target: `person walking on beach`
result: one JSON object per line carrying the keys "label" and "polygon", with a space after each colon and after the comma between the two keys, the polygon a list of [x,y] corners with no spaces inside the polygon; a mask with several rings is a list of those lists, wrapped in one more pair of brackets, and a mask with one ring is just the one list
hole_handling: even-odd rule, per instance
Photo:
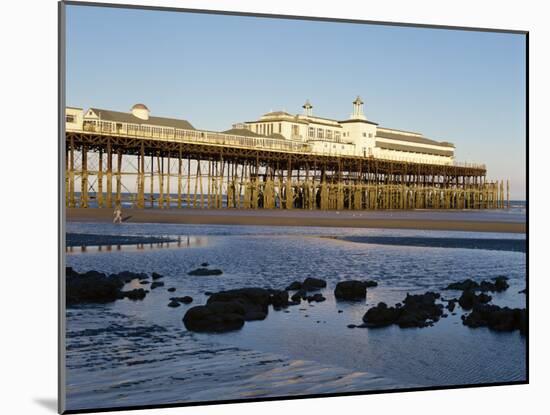
{"label": "person walking on beach", "polygon": [[118,205],[115,207],[114,214],[113,223],[116,224],[121,224],[122,222],[122,213],[120,205]]}

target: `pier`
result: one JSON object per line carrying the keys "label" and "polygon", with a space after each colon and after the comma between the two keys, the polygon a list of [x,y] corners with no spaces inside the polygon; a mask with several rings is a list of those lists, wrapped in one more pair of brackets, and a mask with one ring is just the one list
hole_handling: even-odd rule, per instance
{"label": "pier", "polygon": [[364,156],[318,153],[307,143],[263,137],[254,137],[199,130],[157,127],[102,121],[94,124],[83,124],[82,128],[65,128],[66,206],[86,208],[92,206],[110,208],[129,202],[133,207],[227,209],[381,210],[390,209],[493,209],[509,207],[509,181],[487,181],[485,166],[465,163],[437,164]]}

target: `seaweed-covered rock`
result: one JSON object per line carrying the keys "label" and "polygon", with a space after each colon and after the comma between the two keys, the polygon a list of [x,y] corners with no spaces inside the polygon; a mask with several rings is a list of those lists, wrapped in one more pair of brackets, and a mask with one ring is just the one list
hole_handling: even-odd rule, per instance
{"label": "seaweed-covered rock", "polygon": [[338,282],[334,290],[334,294],[337,299],[352,301],[360,301],[365,299],[367,294],[367,283],[363,281],[349,280],[351,281],[344,281]]}
{"label": "seaweed-covered rock", "polygon": [[466,316],[462,316],[463,324],[472,328],[483,327],[487,327],[492,330],[499,331],[510,331],[519,330],[521,334],[525,334],[527,330],[527,314],[525,309],[503,307],[487,304],[476,304],[470,314]]}
{"label": "seaweed-covered rock", "polygon": [[324,280],[311,277],[307,277],[302,284],[302,289],[309,291],[317,290],[323,288],[325,288],[327,285],[326,281]]}
{"label": "seaweed-covered rock", "polygon": [[188,271],[188,275],[193,276],[215,276],[222,275],[223,271],[219,269],[209,269],[205,267],[201,267],[203,268],[198,268],[189,272]]}
{"label": "seaweed-covered rock", "polygon": [[211,302],[206,305],[192,307],[188,310],[183,318],[184,325],[189,331],[204,332],[223,332],[240,329],[244,325],[245,319],[245,311],[242,305],[233,301],[226,301],[222,302]]}

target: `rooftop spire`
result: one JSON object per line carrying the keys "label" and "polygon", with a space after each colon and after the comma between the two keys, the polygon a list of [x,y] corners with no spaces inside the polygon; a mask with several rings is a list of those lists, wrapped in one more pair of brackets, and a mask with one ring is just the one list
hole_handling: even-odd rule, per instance
{"label": "rooftop spire", "polygon": [[304,115],[308,116],[312,116],[312,109],[313,107],[309,101],[309,99],[307,99],[305,103],[302,107],[304,110]]}
{"label": "rooftop spire", "polygon": [[361,119],[365,120],[366,118],[363,112],[363,106],[364,102],[361,100],[360,96],[357,96],[355,100],[353,102],[353,112],[350,117],[352,119]]}

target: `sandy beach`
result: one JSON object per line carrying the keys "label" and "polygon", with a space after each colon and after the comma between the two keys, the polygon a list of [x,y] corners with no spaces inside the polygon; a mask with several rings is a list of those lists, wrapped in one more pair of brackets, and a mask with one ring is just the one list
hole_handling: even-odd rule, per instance
{"label": "sandy beach", "polygon": [[[226,225],[300,226],[341,227],[366,228],[409,229],[461,231],[516,233],[526,233],[526,224],[524,218],[498,211],[367,211],[310,211],[296,210],[292,211],[282,210],[225,210],[175,209],[124,209],[123,213],[124,221],[130,223],[162,223],[185,224]],[[111,209],[94,209],[71,208],[66,211],[67,221],[107,223],[112,221],[113,213]]]}

